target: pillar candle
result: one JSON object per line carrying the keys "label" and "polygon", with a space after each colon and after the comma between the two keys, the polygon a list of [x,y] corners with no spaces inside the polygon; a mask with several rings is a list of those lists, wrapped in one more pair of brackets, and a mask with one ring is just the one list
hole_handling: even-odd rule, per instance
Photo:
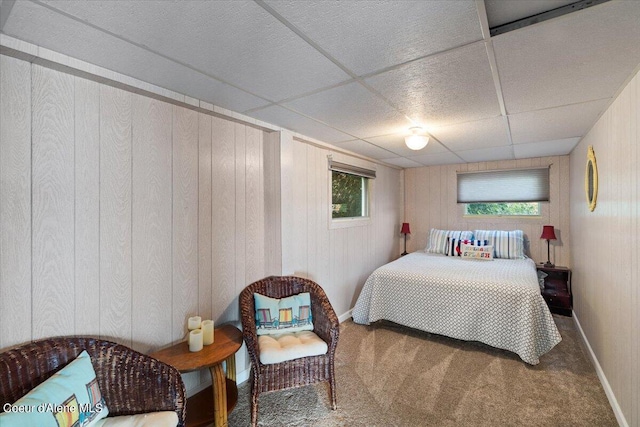
{"label": "pillar candle", "polygon": [[201,325],[201,317],[199,316],[193,316],[195,317],[190,317],[188,320],[188,328],[191,332],[191,330],[200,329]]}
{"label": "pillar candle", "polygon": [[204,345],[209,345],[213,343],[214,341],[214,322],[211,320],[204,320],[202,323],[203,341]]}
{"label": "pillar candle", "polygon": [[192,331],[191,331],[189,335],[189,348],[190,352],[196,352],[202,350],[203,346],[203,337],[202,330],[200,329],[196,329]]}

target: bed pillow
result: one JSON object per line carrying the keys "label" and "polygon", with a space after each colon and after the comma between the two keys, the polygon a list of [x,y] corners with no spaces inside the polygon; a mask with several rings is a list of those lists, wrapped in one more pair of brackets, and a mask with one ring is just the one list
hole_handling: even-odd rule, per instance
{"label": "bed pillow", "polygon": [[485,246],[488,244],[487,240],[473,240],[463,239],[447,238],[447,243],[446,256],[461,256],[461,252],[460,245],[462,244],[466,244],[474,246]]}
{"label": "bed pillow", "polygon": [[494,250],[493,246],[489,245],[485,246],[477,246],[462,244],[461,247],[461,258],[464,259],[488,260],[492,260],[495,258],[493,256]]}
{"label": "bed pillow", "polygon": [[279,334],[284,332],[288,333],[307,330],[312,331],[314,328],[312,321],[310,294],[306,292],[280,299],[272,298],[258,293],[254,293],[256,326],[257,335]]}
{"label": "bed pillow", "polygon": [[425,252],[432,253],[443,254],[447,253],[447,238],[465,239],[470,240],[474,237],[472,231],[442,230],[432,228],[430,231],[428,243],[427,247],[425,248]]}
{"label": "bed pillow", "polygon": [[99,388],[96,375],[87,352],[83,351],[77,358],[17,401],[11,406],[31,411],[22,413],[9,411],[0,414],[0,426],[6,426],[37,427],[92,426],[108,415],[108,410]]}
{"label": "bed pillow", "polygon": [[474,230],[475,239],[488,240],[488,244],[494,246],[494,254],[495,258],[508,259],[522,259],[526,258],[524,252],[524,236],[522,230],[505,231],[499,230]]}

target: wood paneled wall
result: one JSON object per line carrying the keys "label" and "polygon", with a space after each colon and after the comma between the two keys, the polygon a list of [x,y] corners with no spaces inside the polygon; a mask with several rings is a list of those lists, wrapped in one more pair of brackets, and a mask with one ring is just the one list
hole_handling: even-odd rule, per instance
{"label": "wood paneled wall", "polygon": [[[267,134],[256,128],[195,111],[0,54],[0,349],[47,336],[83,334],[105,337],[147,353],[185,337],[187,317],[197,314],[217,321],[239,323],[238,293],[248,284],[270,274],[295,273],[317,280],[326,290],[338,314],[345,314],[352,307],[364,281],[372,270],[398,256],[399,228],[402,218],[402,171],[379,166],[374,188],[373,220],[369,226],[330,230],[328,225],[329,189],[326,150],[296,141],[287,132]],[[210,380],[208,372],[184,375],[188,390],[194,390]],[[237,367],[240,372],[249,368],[245,350],[237,355]]]}
{"label": "wood paneled wall", "polygon": [[[280,136],[279,154],[275,152],[264,158],[280,164],[280,174],[273,175],[265,190],[269,194],[271,185],[281,188],[281,205],[272,207],[268,216],[268,227],[281,229],[281,243],[276,240],[268,242],[267,249],[276,253],[281,250],[281,263],[272,263],[275,269],[281,267],[282,274],[293,274],[314,280],[324,288],[338,316],[346,315],[353,306],[366,279],[373,270],[399,256],[400,230],[402,219],[402,171],[367,162],[294,140],[288,132],[282,132]],[[329,222],[330,192],[330,175],[327,158],[329,154],[343,162],[376,169],[377,177],[373,180],[372,201],[373,206],[372,219],[370,224],[345,228],[330,228]]]}
{"label": "wood paneled wall", "polygon": [[[581,237],[571,244],[574,256],[573,277],[574,311],[604,377],[605,389],[609,394],[621,425],[640,426],[640,261],[639,217],[640,195],[639,191],[640,169],[640,74],[637,74],[574,150],[571,154],[571,178],[570,201],[572,235]],[[596,209],[592,212],[588,210],[584,189],[584,174],[589,144],[593,146],[597,161],[599,184]]]}
{"label": "wood paneled wall", "polygon": [[[543,262],[547,260],[547,241],[539,239],[544,224],[554,225],[558,240],[551,242],[551,261],[557,265],[571,266],[569,204],[569,156],[549,157],[507,161],[486,162],[405,169],[405,220],[410,223],[411,233],[407,241],[407,250],[411,252],[425,249],[430,228],[458,230],[493,229],[505,230],[522,229],[528,241],[528,253],[535,262]],[[457,183],[456,172],[536,167],[550,165],[550,202],[541,204],[542,217],[536,218],[492,218],[482,219],[464,216],[464,205],[457,203]]]}
{"label": "wood paneled wall", "polygon": [[[47,336],[82,334],[101,336],[147,352],[184,338],[187,317],[199,314],[218,323],[239,321],[237,296],[244,285],[265,276],[264,229],[263,131],[8,57],[0,56],[0,349]],[[210,380],[207,374],[184,376],[191,390],[202,380]],[[237,362],[239,371],[248,368],[242,351]]]}

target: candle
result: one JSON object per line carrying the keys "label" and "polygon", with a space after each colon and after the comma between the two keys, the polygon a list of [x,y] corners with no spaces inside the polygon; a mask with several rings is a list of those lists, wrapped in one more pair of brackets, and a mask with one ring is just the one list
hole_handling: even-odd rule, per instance
{"label": "candle", "polygon": [[191,330],[200,329],[201,325],[201,320],[202,320],[200,316],[195,316],[193,317],[189,317],[188,322],[188,328],[191,332]]}
{"label": "candle", "polygon": [[191,331],[189,335],[189,348],[190,352],[196,352],[202,350],[203,346],[203,337],[202,330],[200,329],[196,329],[192,331]]}
{"label": "candle", "polygon": [[211,320],[204,320],[202,323],[203,341],[204,345],[209,345],[213,343],[214,341],[214,322]]}

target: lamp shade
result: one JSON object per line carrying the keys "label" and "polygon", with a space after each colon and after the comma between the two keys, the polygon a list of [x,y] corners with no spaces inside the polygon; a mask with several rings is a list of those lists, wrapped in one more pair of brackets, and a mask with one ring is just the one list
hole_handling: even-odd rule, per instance
{"label": "lamp shade", "polygon": [[404,223],[402,224],[401,233],[404,234],[410,234],[410,227],[409,223]]}
{"label": "lamp shade", "polygon": [[550,225],[545,225],[544,224],[542,233],[540,237],[542,239],[551,240],[555,240],[557,239],[554,231],[554,226]]}

